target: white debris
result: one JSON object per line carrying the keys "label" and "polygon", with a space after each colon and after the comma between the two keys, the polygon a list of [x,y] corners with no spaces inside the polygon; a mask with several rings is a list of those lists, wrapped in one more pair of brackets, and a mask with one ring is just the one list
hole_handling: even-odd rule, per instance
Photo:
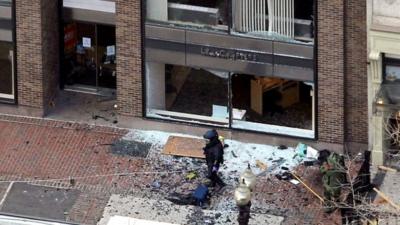
{"label": "white debris", "polygon": [[289,127],[275,125],[256,123],[247,121],[235,120],[232,126],[232,127],[240,129],[250,130],[262,132],[279,134],[284,135],[288,135],[297,137],[308,138],[314,138],[315,136],[314,131],[305,129]]}
{"label": "white debris", "polygon": [[[278,147],[274,146],[257,144],[252,144],[246,143],[230,140],[224,140],[230,147],[225,149],[224,157],[225,159],[225,164],[221,170],[229,173],[233,173],[236,171],[240,173],[245,170],[249,162],[252,170],[256,174],[263,172],[261,169],[256,166],[256,159],[264,163],[269,167],[277,163],[282,162],[281,166],[286,167],[290,169],[298,165],[300,162],[298,158],[294,158],[295,154],[294,148],[288,148],[283,150],[279,150]],[[278,171],[280,167],[275,170],[271,171],[272,173]]]}
{"label": "white debris", "polygon": [[[228,180],[228,183],[232,183],[234,179],[239,177],[240,173],[242,173],[249,163],[254,173],[257,174],[264,172],[256,166],[256,159],[266,164],[268,168],[269,168],[276,164],[281,165],[269,172],[275,173],[279,172],[282,166],[290,169],[296,167],[301,162],[301,158],[295,156],[295,149],[290,147],[286,149],[282,150],[275,146],[249,143],[240,142],[235,140],[225,139],[225,143],[230,146],[224,150],[224,163],[221,168],[220,171],[224,178]],[[177,133],[170,133],[158,131],[153,131],[131,130],[128,134],[123,137],[123,139],[147,142],[153,144],[153,150],[160,152],[170,136],[176,136],[201,139],[201,137]],[[166,156],[161,158],[167,158]]]}
{"label": "white debris", "polygon": [[306,157],[309,158],[317,160],[318,158],[319,153],[318,150],[315,149],[309,146],[307,146],[307,152]]}
{"label": "white debris", "polygon": [[175,136],[193,138],[202,138],[195,136],[178,133],[171,133],[159,131],[155,131],[151,130],[150,131],[140,130],[132,130],[125,135],[122,139],[126,140],[139,141],[150,143],[154,145],[154,146],[163,147],[166,143],[167,142],[169,137],[171,136]]}

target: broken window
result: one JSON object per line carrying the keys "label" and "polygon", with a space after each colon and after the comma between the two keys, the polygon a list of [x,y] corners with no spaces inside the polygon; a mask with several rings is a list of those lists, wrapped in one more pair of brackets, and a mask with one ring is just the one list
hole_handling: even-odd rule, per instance
{"label": "broken window", "polygon": [[194,68],[183,66],[166,64],[151,62],[146,62],[146,69],[147,97],[147,116],[180,121],[186,121],[206,123],[217,125],[227,126],[229,121],[228,104],[228,81],[229,73],[217,71]]}
{"label": "broken window", "polygon": [[194,28],[205,29],[224,30],[228,30],[228,7],[227,0],[206,0],[202,1],[188,0],[146,0],[146,20],[154,22],[172,24],[176,26],[190,26]]}
{"label": "broken window", "polygon": [[[314,124],[313,109],[313,84],[311,83],[289,80],[278,78],[263,77],[243,74],[235,74],[232,78],[232,102],[233,110],[232,127],[242,129],[246,129],[264,132],[276,133],[313,138],[314,137],[313,128]],[[235,115],[235,110],[241,112],[245,112],[244,117],[240,114]]]}
{"label": "broken window", "polygon": [[295,39],[309,42],[312,41],[313,35],[313,14],[314,0],[308,0],[303,1],[297,0],[233,0],[232,11],[233,9],[233,31],[241,34],[258,37],[269,38],[280,40],[291,40]]}
{"label": "broken window", "polygon": [[[188,0],[146,0],[146,17],[147,21],[159,23],[164,23],[168,25],[188,27],[195,29],[205,29],[218,30],[226,32],[230,30],[233,34],[287,41],[298,40],[308,42],[313,42],[314,0],[233,0],[228,2],[228,0],[206,0],[202,1]],[[232,25],[231,29],[227,28]],[[232,12],[230,16],[228,12]],[[230,25],[229,21],[232,21]]]}
{"label": "broken window", "polygon": [[312,138],[314,137],[314,101],[313,94],[314,90],[313,83],[275,78],[263,77],[244,74],[233,74],[228,72],[182,66],[152,62],[146,62],[147,106],[147,116],[162,119],[191,122],[228,127],[230,125],[234,128]]}

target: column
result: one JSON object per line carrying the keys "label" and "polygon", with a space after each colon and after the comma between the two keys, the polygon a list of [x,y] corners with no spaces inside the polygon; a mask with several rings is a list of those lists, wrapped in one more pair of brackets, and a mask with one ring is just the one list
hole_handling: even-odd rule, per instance
{"label": "column", "polygon": [[152,109],[165,110],[166,102],[165,93],[166,95],[165,86],[165,64],[159,63],[150,62],[146,62],[146,83],[147,87],[146,91],[147,101],[147,109]]}
{"label": "column", "polygon": [[142,79],[141,34],[141,1],[137,0],[116,0],[116,25],[117,65],[117,97],[118,111],[120,116],[137,117],[143,116],[142,100],[143,96],[142,92],[143,88],[142,83]]}
{"label": "column", "polygon": [[385,137],[385,123],[384,119],[382,115],[375,115],[373,111],[373,107],[374,101],[376,94],[379,90],[382,79],[382,64],[381,55],[379,51],[371,51],[369,55],[369,60],[370,64],[369,67],[370,81],[369,100],[368,102],[370,110],[370,120],[371,122],[369,126],[370,139],[370,145],[372,149],[372,158],[371,160],[373,165],[383,165],[384,161]]}
{"label": "column", "polygon": [[58,1],[50,0],[16,0],[16,28],[17,62],[17,73],[18,104],[22,107],[31,108],[36,116],[41,116],[45,115],[49,107],[53,102],[59,88],[59,24],[58,26],[59,16]]}

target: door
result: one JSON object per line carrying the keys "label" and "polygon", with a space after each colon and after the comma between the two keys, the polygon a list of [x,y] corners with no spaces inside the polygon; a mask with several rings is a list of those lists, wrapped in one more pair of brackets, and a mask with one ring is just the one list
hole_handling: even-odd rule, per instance
{"label": "door", "polygon": [[116,45],[115,26],[97,25],[97,38],[98,42],[97,46],[98,76],[97,81],[98,79],[98,86],[103,88],[107,88],[116,89]]}
{"label": "door", "polygon": [[64,76],[66,80],[66,85],[72,85],[97,86],[97,70],[96,33],[96,26],[93,24],[89,24],[72,22],[65,25],[64,28],[64,64],[65,72]]}
{"label": "door", "polygon": [[64,76],[67,85],[76,87],[78,89],[92,90],[96,92],[101,91],[98,89],[107,88],[116,89],[116,47],[115,26],[111,26],[78,22],[71,22],[64,25]]}

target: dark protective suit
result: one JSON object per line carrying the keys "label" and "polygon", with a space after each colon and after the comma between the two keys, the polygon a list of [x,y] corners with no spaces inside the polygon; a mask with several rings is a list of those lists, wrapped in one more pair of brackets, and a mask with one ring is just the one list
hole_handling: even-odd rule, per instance
{"label": "dark protective suit", "polygon": [[211,186],[215,186],[216,183],[220,186],[225,186],[224,182],[219,178],[218,173],[219,168],[221,163],[223,163],[223,147],[221,142],[218,138],[218,136],[215,136],[211,138],[209,143],[203,148],[205,156],[206,156],[206,161],[208,169],[207,176],[211,181]]}

